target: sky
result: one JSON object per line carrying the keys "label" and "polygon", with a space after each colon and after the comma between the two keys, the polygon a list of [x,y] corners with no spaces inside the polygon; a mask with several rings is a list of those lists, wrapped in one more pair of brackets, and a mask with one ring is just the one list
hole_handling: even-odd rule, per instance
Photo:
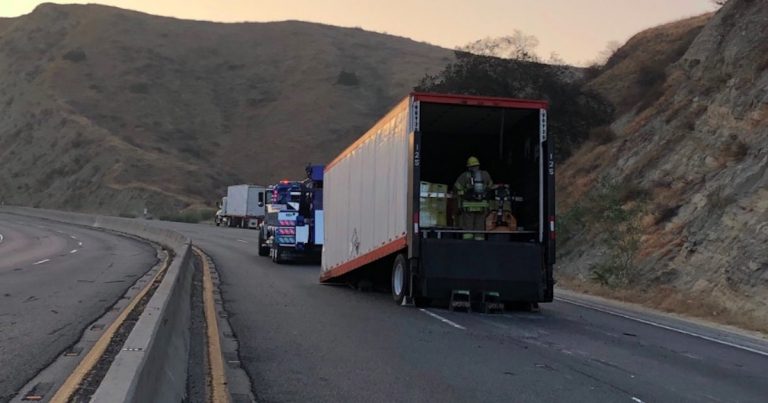
{"label": "sky", "polygon": [[[103,0],[98,3],[154,14],[180,18],[224,22],[302,20],[348,27],[355,27],[407,37],[452,49],[478,39],[512,34],[516,29],[539,38],[538,54],[546,59],[554,51],[568,63],[582,65],[594,60],[610,41],[624,42],[636,33],[646,28],[715,10],[712,0],[406,0],[126,0]],[[28,13],[44,1],[28,0],[0,0],[0,17],[13,17]],[[89,3],[89,1],[54,1],[56,3]]]}

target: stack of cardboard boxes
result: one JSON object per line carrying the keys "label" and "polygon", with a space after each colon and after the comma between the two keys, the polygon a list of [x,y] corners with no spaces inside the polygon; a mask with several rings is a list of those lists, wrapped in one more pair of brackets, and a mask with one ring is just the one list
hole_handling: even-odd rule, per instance
{"label": "stack of cardboard boxes", "polygon": [[420,224],[423,227],[443,227],[447,226],[447,204],[449,196],[448,193],[448,186],[444,184],[439,184],[422,181],[420,184]]}

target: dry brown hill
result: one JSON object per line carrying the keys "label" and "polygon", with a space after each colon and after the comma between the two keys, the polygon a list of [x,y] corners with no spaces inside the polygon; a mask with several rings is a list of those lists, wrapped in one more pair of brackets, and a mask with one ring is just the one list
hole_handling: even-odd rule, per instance
{"label": "dry brown hill", "polygon": [[364,31],[300,22],[221,24],[159,17],[104,6],[42,4],[29,15],[0,21],[0,201],[45,207],[133,214],[147,207],[156,214],[191,206],[210,205],[226,185],[240,182],[263,183],[302,174],[305,163],[328,161],[416,84],[425,73],[437,71],[453,58],[451,51],[403,38]]}
{"label": "dry brown hill", "polygon": [[[587,143],[559,169],[560,202],[565,233],[561,241],[560,271],[563,278],[601,280],[626,285],[635,300],[712,317],[727,316],[731,322],[768,331],[768,241],[768,44],[768,1],[731,0],[715,14],[702,16],[655,28],[637,35],[607,63],[607,70],[589,85],[616,103],[619,114],[611,127],[616,137],[600,136],[603,141]],[[629,230],[616,237],[615,227]],[[630,262],[622,274],[623,262]]]}

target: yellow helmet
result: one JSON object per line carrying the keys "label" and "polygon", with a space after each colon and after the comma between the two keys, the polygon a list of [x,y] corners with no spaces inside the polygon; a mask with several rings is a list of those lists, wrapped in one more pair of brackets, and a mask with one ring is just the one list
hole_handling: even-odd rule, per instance
{"label": "yellow helmet", "polygon": [[467,167],[472,167],[481,165],[480,164],[480,162],[478,158],[473,156],[470,156],[467,161]]}

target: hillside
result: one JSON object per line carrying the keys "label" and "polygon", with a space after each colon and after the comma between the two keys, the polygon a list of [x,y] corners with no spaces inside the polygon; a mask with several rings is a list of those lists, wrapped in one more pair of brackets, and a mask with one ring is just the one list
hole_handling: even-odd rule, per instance
{"label": "hillside", "polygon": [[302,174],[305,163],[329,161],[428,73],[442,68],[453,56],[451,51],[403,38],[363,31],[299,22],[225,24],[164,18],[104,6],[43,4],[26,16],[0,21],[0,202],[64,209],[135,214],[147,207],[156,214],[193,206],[212,205],[226,185],[239,182],[262,183]]}
{"label": "hillside", "polygon": [[563,283],[589,288],[590,280],[611,285],[599,291],[656,306],[717,319],[755,329],[768,330],[768,240],[768,43],[763,38],[768,26],[768,2],[731,0],[718,12],[651,29],[635,36],[609,60],[604,71],[588,85],[614,102],[618,113],[611,134],[587,143],[558,169],[561,229],[559,267]]}

